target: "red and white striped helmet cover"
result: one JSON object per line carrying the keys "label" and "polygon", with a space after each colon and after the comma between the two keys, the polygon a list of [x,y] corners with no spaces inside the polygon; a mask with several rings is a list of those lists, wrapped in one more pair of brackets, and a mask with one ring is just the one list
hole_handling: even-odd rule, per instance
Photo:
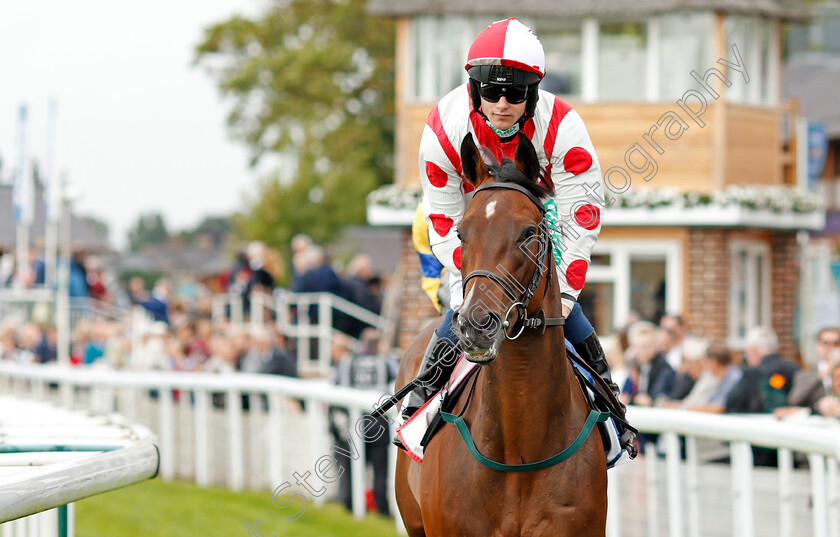
{"label": "red and white striped helmet cover", "polygon": [[476,37],[469,50],[467,63],[465,69],[479,65],[503,65],[534,73],[541,78],[545,75],[545,55],[543,47],[538,39],[530,29],[514,18],[495,22],[486,28]]}

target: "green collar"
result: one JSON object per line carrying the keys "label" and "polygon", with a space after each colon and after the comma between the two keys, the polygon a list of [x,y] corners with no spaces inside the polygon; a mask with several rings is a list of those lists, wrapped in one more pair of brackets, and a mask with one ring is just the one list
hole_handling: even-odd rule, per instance
{"label": "green collar", "polygon": [[497,128],[491,124],[489,120],[486,120],[486,124],[502,139],[510,137],[514,135],[520,130],[520,126],[518,121],[512,126],[508,129],[503,131]]}

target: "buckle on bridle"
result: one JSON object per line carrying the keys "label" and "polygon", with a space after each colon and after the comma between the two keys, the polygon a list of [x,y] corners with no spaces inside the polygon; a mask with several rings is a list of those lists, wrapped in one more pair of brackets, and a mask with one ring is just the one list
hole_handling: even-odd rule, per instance
{"label": "buckle on bridle", "polygon": [[[526,322],[528,319],[526,307],[522,302],[517,301],[512,304],[506,313],[502,325],[505,336],[508,340],[514,340],[521,336],[526,327]],[[518,314],[518,320],[511,326],[510,315],[515,309]],[[508,328],[512,327],[515,330],[518,326],[519,330],[513,337],[508,332]]]}

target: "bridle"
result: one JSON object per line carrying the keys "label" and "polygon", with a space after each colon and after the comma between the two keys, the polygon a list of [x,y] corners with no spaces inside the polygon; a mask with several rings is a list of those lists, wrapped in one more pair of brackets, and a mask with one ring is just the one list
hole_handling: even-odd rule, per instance
{"label": "bridle", "polygon": [[[549,270],[553,265],[553,259],[550,255],[553,246],[545,217],[546,210],[538,197],[519,184],[507,182],[494,181],[482,185],[475,189],[474,194],[491,189],[505,189],[514,190],[523,194],[538,208],[542,217],[537,237],[538,247],[536,267],[528,285],[518,296],[516,291],[508,280],[494,272],[480,269],[472,271],[463,280],[462,287],[465,291],[469,280],[476,277],[486,277],[501,287],[514,302],[508,309],[502,322],[502,331],[507,339],[514,340],[521,336],[526,328],[538,330],[541,335],[548,326],[563,326],[565,317],[547,318],[541,308],[533,318],[528,317],[527,306],[535,294],[543,277],[547,277],[547,281],[543,295],[544,296],[552,280]],[[518,313],[517,319],[512,325],[509,318],[514,311]],[[514,281],[521,289],[521,283]]]}

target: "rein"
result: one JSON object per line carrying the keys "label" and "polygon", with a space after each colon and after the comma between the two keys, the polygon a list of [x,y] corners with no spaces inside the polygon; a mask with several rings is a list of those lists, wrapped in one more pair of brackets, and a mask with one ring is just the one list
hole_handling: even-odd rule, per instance
{"label": "rein", "polygon": [[[544,294],[551,283],[551,274],[547,272],[549,267],[547,261],[553,246],[547,228],[545,217],[546,210],[539,198],[525,188],[515,183],[501,182],[490,182],[482,185],[475,189],[474,195],[482,191],[492,189],[505,189],[514,190],[523,194],[537,207],[543,217],[540,223],[538,239],[539,243],[537,265],[528,285],[518,297],[511,284],[504,278],[493,272],[485,270],[476,270],[468,274],[463,280],[464,291],[469,280],[476,277],[486,277],[501,287],[514,302],[507,311],[503,320],[503,332],[506,339],[515,340],[523,333],[526,328],[538,330],[541,335],[548,326],[563,326],[565,321],[564,317],[546,318],[544,310],[539,310],[533,318],[528,317],[527,306],[535,294],[543,277],[548,276]],[[511,325],[510,316],[515,310],[518,314],[517,321]],[[512,337],[508,330],[512,327],[515,333]]]}
{"label": "rein", "polygon": [[[514,302],[506,312],[502,332],[507,339],[513,340],[518,338],[526,328],[538,330],[541,335],[547,326],[562,326],[566,320],[562,317],[548,319],[541,308],[534,317],[528,318],[527,306],[535,294],[543,277],[549,277],[544,292],[552,282],[547,261],[552,245],[545,223],[545,209],[538,197],[523,187],[515,183],[493,182],[482,185],[475,190],[475,195],[484,190],[499,188],[514,190],[526,195],[538,208],[543,217],[540,223],[539,245],[537,266],[528,285],[518,297],[515,291],[509,282],[494,272],[483,270],[475,270],[463,279],[463,289],[471,278],[484,277],[499,285]],[[476,374],[465,403],[459,415],[440,411],[441,418],[447,423],[454,424],[473,458],[483,465],[497,471],[508,472],[525,472],[539,470],[553,466],[566,460],[576,453],[588,438],[597,423],[605,422],[610,417],[610,413],[592,409],[574,441],[562,451],[551,457],[533,463],[507,464],[495,461],[481,454],[477,448],[467,425],[462,416],[470,401],[479,374]],[[519,329],[512,337],[506,330],[511,326],[509,317],[515,310],[519,315],[513,326],[514,330]]]}
{"label": "rein", "polygon": [[604,422],[610,417],[610,412],[602,412],[592,409],[589,414],[581,430],[573,442],[561,452],[551,457],[533,463],[513,464],[504,464],[488,458],[481,454],[476,447],[468,428],[462,416],[440,411],[441,418],[446,422],[455,425],[470,453],[478,462],[494,470],[506,472],[525,472],[543,469],[563,462],[576,453],[587,439],[597,423]]}

